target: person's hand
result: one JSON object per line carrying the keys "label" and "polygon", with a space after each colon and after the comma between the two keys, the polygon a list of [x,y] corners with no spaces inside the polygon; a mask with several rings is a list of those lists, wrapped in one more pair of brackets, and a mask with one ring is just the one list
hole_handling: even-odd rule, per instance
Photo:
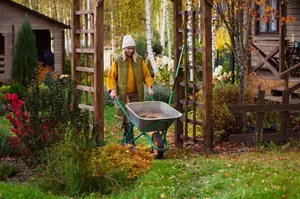
{"label": "person's hand", "polygon": [[111,90],[110,95],[111,99],[117,98],[116,91],[117,90]]}
{"label": "person's hand", "polygon": [[151,97],[153,94],[153,90],[151,86],[148,86],[148,93]]}

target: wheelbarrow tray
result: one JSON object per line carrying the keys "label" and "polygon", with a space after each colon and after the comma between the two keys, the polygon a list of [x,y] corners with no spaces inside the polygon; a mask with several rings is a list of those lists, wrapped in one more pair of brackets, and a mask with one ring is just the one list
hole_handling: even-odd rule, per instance
{"label": "wheelbarrow tray", "polygon": [[[146,130],[149,131],[160,131],[167,130],[171,125],[174,121],[175,119],[179,118],[183,115],[182,114],[167,104],[167,103],[159,101],[148,101],[144,102],[136,102],[128,103],[125,105],[127,110],[127,112],[134,126],[142,132]],[[159,117],[154,118],[142,117],[141,116],[141,115],[147,113],[153,113]]]}

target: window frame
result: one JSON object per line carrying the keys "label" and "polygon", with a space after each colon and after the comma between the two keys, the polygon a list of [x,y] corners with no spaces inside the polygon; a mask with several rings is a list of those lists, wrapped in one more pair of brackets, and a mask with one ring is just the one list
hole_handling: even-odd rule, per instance
{"label": "window frame", "polygon": [[[275,32],[270,32],[270,19],[265,23],[267,27],[267,30],[264,32],[260,32],[260,24],[261,20],[256,20],[256,35],[267,36],[278,36],[279,34],[279,20],[277,17],[276,21],[277,19],[277,31]],[[266,2],[265,6],[270,5],[271,1],[270,3],[271,0],[266,0]],[[276,0],[277,2],[277,6],[279,12],[280,1],[281,0]],[[261,9],[260,8],[257,4],[257,10]],[[259,15],[258,17],[260,17]]]}

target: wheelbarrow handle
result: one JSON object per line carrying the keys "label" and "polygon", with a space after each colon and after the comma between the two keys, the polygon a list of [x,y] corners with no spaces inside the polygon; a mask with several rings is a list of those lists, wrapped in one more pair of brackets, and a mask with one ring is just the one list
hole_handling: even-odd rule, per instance
{"label": "wheelbarrow handle", "polygon": [[153,101],[154,101],[153,95],[150,95],[150,100]]}
{"label": "wheelbarrow handle", "polygon": [[114,97],[114,101],[117,103],[121,110],[127,118],[132,124],[134,124],[132,120],[130,118],[125,108],[117,97]]}

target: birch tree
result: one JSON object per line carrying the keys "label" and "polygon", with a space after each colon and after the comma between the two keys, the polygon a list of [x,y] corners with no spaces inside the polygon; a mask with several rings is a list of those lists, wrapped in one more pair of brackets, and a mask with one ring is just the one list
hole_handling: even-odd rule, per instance
{"label": "birch tree", "polygon": [[150,9],[150,5],[149,0],[145,0],[145,4],[146,18],[146,29],[147,47],[148,57],[153,68],[155,72],[157,71],[157,67],[155,61],[152,48],[152,41],[151,26],[151,22]]}
{"label": "birch tree", "polygon": [[165,18],[166,14],[165,5],[165,0],[162,0],[161,4],[162,16],[161,15],[162,22],[160,28],[160,42],[163,49],[165,48],[165,32],[166,16]]}
{"label": "birch tree", "polygon": [[172,45],[171,40],[170,26],[169,17],[169,4],[168,0],[164,0],[165,12],[165,20],[167,32],[168,53],[168,57],[169,59],[173,58],[171,56],[171,43]]}
{"label": "birch tree", "polygon": [[[188,59],[189,63],[192,63],[193,58],[192,49],[192,34],[194,34],[190,31],[188,31],[187,36],[187,45],[189,46],[187,46],[189,50],[188,51]],[[187,24],[187,28],[191,30],[192,28],[192,24],[191,15],[189,15],[188,18]],[[190,11],[192,10],[192,4],[191,0],[188,0],[187,3],[187,10]],[[190,80],[193,80],[193,71],[194,70],[190,69]]]}

